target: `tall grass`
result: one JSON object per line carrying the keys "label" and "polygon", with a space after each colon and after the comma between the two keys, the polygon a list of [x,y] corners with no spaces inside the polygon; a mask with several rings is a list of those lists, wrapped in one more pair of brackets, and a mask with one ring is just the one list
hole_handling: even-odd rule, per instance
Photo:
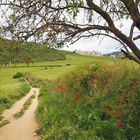
{"label": "tall grass", "polygon": [[40,126],[38,132],[42,137],[42,139],[49,140],[133,140],[140,140],[140,95],[139,97],[140,89],[140,72],[139,66],[132,63],[124,62],[119,63],[117,62],[114,63],[113,62],[106,64],[95,64],[84,67],[78,69],[74,72],[62,78],[55,82],[49,82],[40,84],[40,89],[39,106],[37,110],[37,116]]}

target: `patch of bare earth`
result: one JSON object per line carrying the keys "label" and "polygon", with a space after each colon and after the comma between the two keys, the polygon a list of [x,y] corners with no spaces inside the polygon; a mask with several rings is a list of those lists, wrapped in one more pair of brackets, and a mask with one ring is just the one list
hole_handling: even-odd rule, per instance
{"label": "patch of bare earth", "polygon": [[[36,135],[35,131],[38,127],[36,122],[35,119],[35,114],[34,114],[38,104],[38,99],[39,89],[37,88],[32,88],[28,94],[20,100],[15,103],[11,108],[4,111],[2,116],[7,120],[11,122],[10,123],[0,128],[0,140],[39,140],[40,138]],[[29,106],[28,110],[26,110],[22,117],[18,119],[16,119],[12,116],[16,113],[20,111],[23,106],[23,105],[29,97],[33,95],[34,93],[36,97],[32,100],[32,104]]]}

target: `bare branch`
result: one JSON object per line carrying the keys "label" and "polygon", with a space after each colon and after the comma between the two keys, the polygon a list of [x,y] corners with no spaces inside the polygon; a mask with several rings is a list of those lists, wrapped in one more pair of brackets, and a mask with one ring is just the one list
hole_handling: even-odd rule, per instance
{"label": "bare branch", "polygon": [[140,35],[139,35],[135,37],[134,36],[133,40],[137,40],[140,39]]}
{"label": "bare branch", "polygon": [[130,31],[129,38],[132,40],[134,28],[135,27],[135,23],[132,23]]}

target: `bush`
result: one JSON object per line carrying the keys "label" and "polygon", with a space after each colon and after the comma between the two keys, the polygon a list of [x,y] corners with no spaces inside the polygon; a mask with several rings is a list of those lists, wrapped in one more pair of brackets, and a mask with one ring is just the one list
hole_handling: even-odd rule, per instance
{"label": "bush", "polygon": [[19,72],[18,72],[12,76],[14,77],[12,78],[16,79],[20,78],[24,76],[23,73]]}

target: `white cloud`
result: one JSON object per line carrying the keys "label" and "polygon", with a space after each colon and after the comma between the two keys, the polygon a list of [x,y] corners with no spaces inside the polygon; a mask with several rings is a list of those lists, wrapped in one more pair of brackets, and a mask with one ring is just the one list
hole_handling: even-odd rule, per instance
{"label": "white cloud", "polygon": [[[65,50],[69,50],[71,51],[75,50],[92,51],[92,50],[99,51],[102,53],[108,53],[113,52],[119,50],[120,46],[121,47],[120,43],[119,43],[116,41],[110,38],[106,37],[105,39],[101,41],[101,38],[97,39],[98,38],[90,39],[82,39],[78,41],[72,45],[71,44],[68,48],[66,47],[62,48]],[[121,29],[122,33],[123,33],[128,36],[130,31],[130,27],[132,22],[129,20],[123,20],[122,22],[123,26],[120,28],[120,23],[119,21],[115,23],[115,24],[117,28]],[[134,36],[138,35],[139,33],[140,35],[140,33],[136,28],[134,31]],[[136,40],[138,41],[135,41],[136,45],[140,47],[140,40]]]}
{"label": "white cloud", "polygon": [[98,51],[102,53],[109,53],[115,51],[116,51],[119,46],[119,44],[115,41],[109,38],[104,39],[101,43],[100,40],[101,39],[91,39],[93,40],[86,39],[82,39],[78,41],[72,45],[70,45],[69,47],[65,47],[62,49],[72,51],[76,50],[91,51],[93,50]]}

